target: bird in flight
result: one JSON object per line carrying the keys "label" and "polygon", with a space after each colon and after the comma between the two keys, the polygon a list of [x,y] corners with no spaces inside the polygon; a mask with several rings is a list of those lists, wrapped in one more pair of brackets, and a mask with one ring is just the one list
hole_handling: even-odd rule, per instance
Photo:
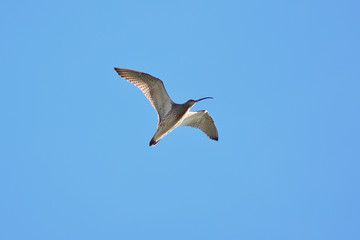
{"label": "bird in flight", "polygon": [[187,126],[200,129],[211,139],[218,141],[218,134],[217,129],[213,120],[209,113],[205,110],[193,112],[189,110],[198,102],[205,99],[212,99],[212,97],[207,97],[196,100],[189,100],[183,104],[174,103],[167,94],[164,84],[161,80],[148,74],[132,70],[120,68],[114,68],[117,73],[123,78],[133,84],[141,90],[148,99],[158,114],[158,123],[157,130],[150,142],[148,146],[154,146],[164,137],[176,128],[180,126]]}

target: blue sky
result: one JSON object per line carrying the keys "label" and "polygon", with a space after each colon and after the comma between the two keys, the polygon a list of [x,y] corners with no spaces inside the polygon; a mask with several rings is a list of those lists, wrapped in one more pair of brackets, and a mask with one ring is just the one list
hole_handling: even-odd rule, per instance
{"label": "blue sky", "polygon": [[[0,239],[282,239],[360,239],[360,163],[360,113],[360,54],[359,1],[71,1],[5,1],[0,6],[0,75],[1,143],[0,159]],[[140,91],[117,75],[112,67],[121,67],[146,72],[163,80],[171,98],[177,103],[208,96],[215,98],[197,104],[193,110],[207,109],[215,120],[219,133],[219,142],[211,141],[199,130],[180,127],[160,141],[156,147],[149,147],[148,143],[156,130],[157,120],[156,113]]]}

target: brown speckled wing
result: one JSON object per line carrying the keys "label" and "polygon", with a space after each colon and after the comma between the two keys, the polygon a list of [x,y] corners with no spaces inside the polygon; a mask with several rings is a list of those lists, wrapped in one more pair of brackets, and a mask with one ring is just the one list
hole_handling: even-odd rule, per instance
{"label": "brown speckled wing", "polygon": [[173,102],[168,95],[164,86],[163,82],[159,79],[152,76],[148,74],[132,70],[119,68],[115,68],[115,71],[123,78],[133,84],[141,90],[148,99],[154,108],[158,112],[159,121],[163,120],[164,116],[169,112],[172,106]]}
{"label": "brown speckled wing", "polygon": [[201,110],[203,111],[191,112],[187,112],[184,120],[181,124],[180,126],[187,126],[200,129],[201,130],[211,139],[218,141],[218,132],[215,124],[213,119],[210,115],[207,110]]}

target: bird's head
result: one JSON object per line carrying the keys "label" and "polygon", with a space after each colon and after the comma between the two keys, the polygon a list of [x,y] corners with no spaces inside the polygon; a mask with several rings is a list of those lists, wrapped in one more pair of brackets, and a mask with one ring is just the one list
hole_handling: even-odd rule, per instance
{"label": "bird's head", "polygon": [[204,98],[203,98],[196,100],[191,99],[186,102],[185,104],[189,106],[190,108],[194,106],[197,102],[207,99],[214,99],[211,97],[206,97]]}

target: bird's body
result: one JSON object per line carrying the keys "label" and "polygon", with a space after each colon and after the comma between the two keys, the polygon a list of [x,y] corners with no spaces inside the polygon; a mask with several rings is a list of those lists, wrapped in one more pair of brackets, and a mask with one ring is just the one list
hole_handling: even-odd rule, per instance
{"label": "bird's body", "polygon": [[206,110],[194,112],[189,111],[196,103],[209,97],[196,100],[190,100],[183,104],[177,104],[172,101],[168,95],[162,81],[148,74],[127,69],[115,68],[115,69],[119,75],[139,88],[143,92],[157,112],[159,120],[157,130],[150,142],[149,146],[154,146],[164,137],[176,128],[180,126],[188,126],[198,128],[200,129],[213,140],[218,140],[218,133],[214,122],[211,116]]}
{"label": "bird's body", "polygon": [[150,143],[150,145],[155,145],[162,138],[179,126],[183,121],[185,117],[186,113],[189,109],[185,107],[184,106],[184,105],[174,103],[172,106],[171,110],[167,113],[163,120],[159,122],[158,126],[157,131],[152,139]]}

